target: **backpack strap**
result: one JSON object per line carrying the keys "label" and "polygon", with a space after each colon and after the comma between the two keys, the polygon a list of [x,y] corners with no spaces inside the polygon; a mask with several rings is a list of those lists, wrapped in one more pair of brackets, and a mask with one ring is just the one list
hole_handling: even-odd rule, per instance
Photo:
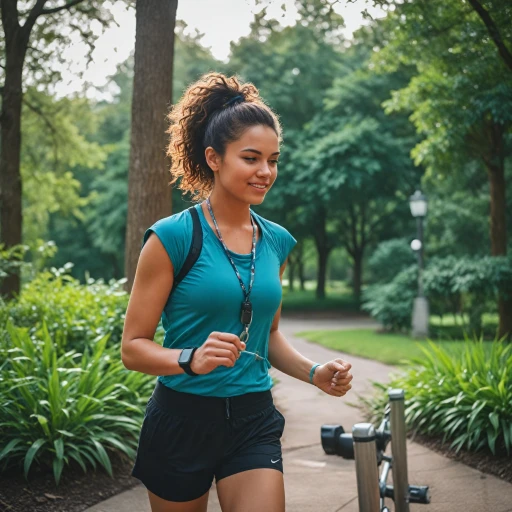
{"label": "backpack strap", "polygon": [[176,287],[185,277],[194,265],[198,258],[201,252],[203,243],[203,233],[199,217],[195,205],[187,209],[192,217],[193,225],[193,229],[191,245],[185,261],[180,271],[174,280],[171,292],[172,293]]}

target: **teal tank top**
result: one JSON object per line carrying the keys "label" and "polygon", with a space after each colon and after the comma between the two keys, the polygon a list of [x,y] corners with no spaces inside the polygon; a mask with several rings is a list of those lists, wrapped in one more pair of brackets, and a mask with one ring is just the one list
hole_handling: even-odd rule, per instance
{"label": "teal tank top", "polygon": [[[271,324],[281,302],[282,294],[279,272],[296,240],[285,228],[260,216],[251,210],[260,229],[260,235],[256,247],[255,275],[251,297],[253,308],[253,318],[246,350],[258,353],[265,358],[261,361],[248,354],[242,354],[233,367],[220,366],[206,375],[190,376],[186,373],[175,375],[159,375],[158,380],[166,386],[178,391],[206,396],[227,397],[272,389],[273,383],[268,371],[271,366],[268,360],[268,347]],[[213,330],[239,335],[244,329],[239,317],[244,295],[239,282],[220,241],[208,223],[200,205],[195,205],[199,215],[203,233],[203,246],[199,258],[186,276],[169,297],[163,309],[161,320],[165,333],[163,346],[172,349],[201,346]],[[175,278],[185,262],[191,243],[193,225],[190,214],[187,210],[156,221],[146,232],[143,240],[147,240],[152,231],[156,234],[165,248],[173,264]],[[230,251],[247,290],[250,278],[251,254],[240,254]]]}

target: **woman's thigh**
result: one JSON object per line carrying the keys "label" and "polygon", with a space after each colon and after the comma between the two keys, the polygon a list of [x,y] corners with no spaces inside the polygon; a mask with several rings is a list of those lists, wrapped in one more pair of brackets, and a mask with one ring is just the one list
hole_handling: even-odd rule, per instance
{"label": "woman's thigh", "polygon": [[185,502],[174,502],[162,499],[148,490],[148,495],[152,512],[206,512],[208,503],[209,491],[207,491],[204,495],[197,499]]}
{"label": "woman's thigh", "polygon": [[263,511],[268,512],[285,512],[285,497],[283,473],[277,470],[268,468],[259,468],[236,473],[217,482],[217,492],[222,512],[259,512]]}

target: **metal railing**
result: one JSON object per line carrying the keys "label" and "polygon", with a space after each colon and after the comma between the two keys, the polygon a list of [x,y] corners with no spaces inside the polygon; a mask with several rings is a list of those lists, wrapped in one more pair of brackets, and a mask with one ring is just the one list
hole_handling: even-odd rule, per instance
{"label": "metal railing", "polygon": [[[351,434],[345,432],[341,425],[323,425],[321,429],[322,447],[327,455],[338,455],[346,459],[355,459],[359,506],[359,512],[390,512],[385,503],[385,498],[393,499],[395,506],[395,512],[409,512],[409,503],[430,504],[430,492],[428,486],[409,485],[408,478],[404,393],[402,389],[392,389],[388,391],[389,401],[384,412],[384,418],[377,429],[370,423],[360,423],[353,426]],[[391,470],[393,475],[393,485],[387,485],[387,479]],[[391,440],[391,457],[384,453]],[[379,477],[378,468],[383,465]]]}

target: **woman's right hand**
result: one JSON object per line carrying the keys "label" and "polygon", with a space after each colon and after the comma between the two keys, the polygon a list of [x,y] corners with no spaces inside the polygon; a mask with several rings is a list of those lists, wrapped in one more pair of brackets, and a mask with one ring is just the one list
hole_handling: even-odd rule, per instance
{"label": "woman's right hand", "polygon": [[212,332],[207,339],[204,344],[195,351],[190,367],[196,373],[201,375],[209,373],[219,366],[233,367],[240,356],[239,351],[245,350],[246,344],[240,340],[238,336],[231,333],[217,332]]}

